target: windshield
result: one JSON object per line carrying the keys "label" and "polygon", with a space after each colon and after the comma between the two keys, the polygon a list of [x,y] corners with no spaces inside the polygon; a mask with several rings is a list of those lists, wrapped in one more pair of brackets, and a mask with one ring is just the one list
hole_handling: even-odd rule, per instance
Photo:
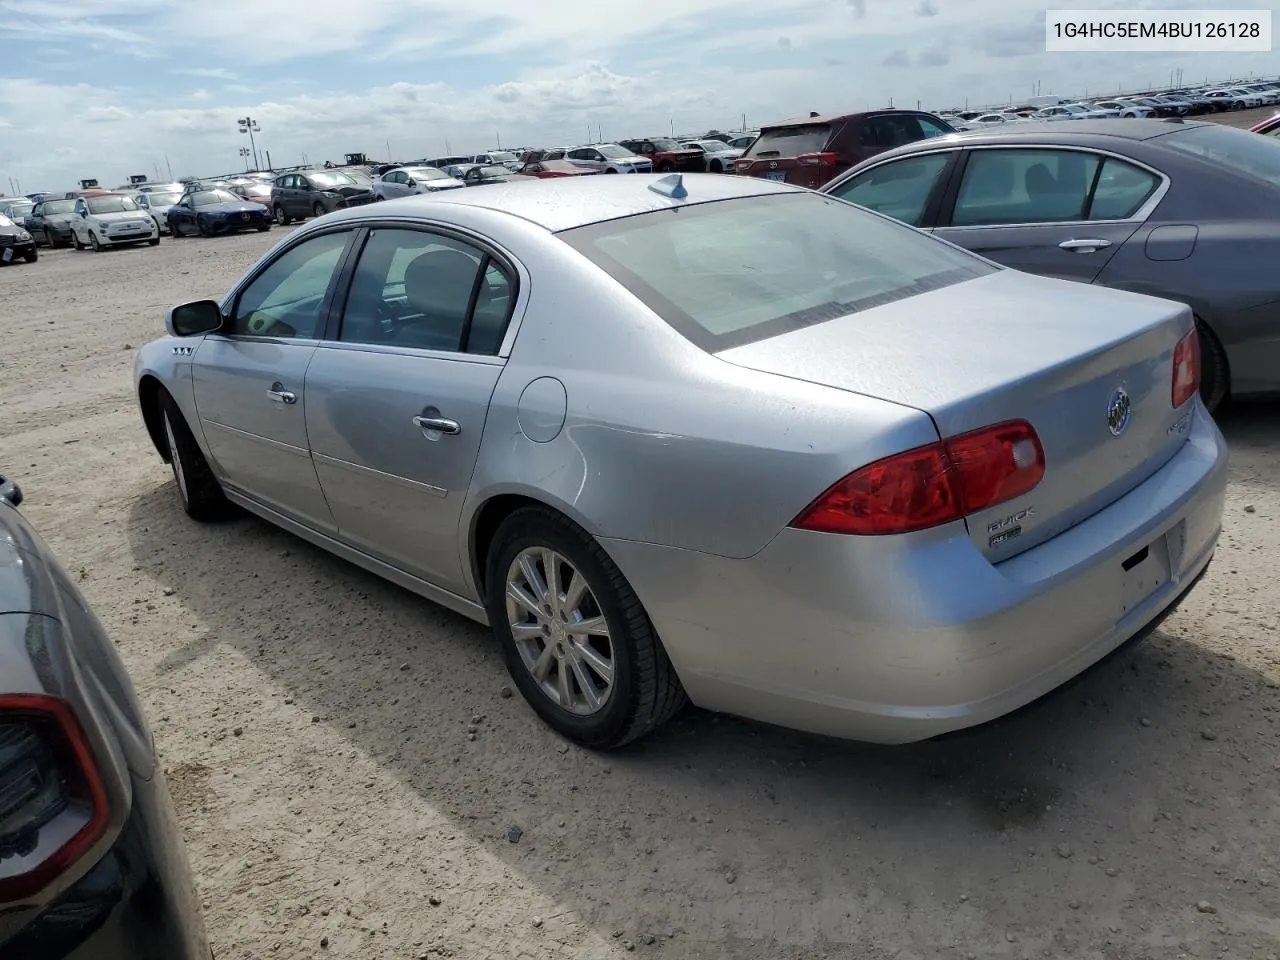
{"label": "windshield", "polygon": [[45,201],[42,215],[46,216],[72,213],[74,208],[74,200],[61,200]]}
{"label": "windshield", "polygon": [[34,207],[34,202],[19,202],[10,204],[7,208],[8,214],[12,217],[22,217],[29,213]]}
{"label": "windshield", "polygon": [[193,206],[206,206],[230,202],[239,202],[240,198],[227,191],[221,190],[207,190],[193,193],[190,198]]}
{"label": "windshield", "polygon": [[177,203],[180,198],[180,193],[167,193],[151,192],[146,195],[149,206],[156,207],[168,206]]}
{"label": "windshield", "polygon": [[346,174],[337,172],[310,173],[306,177],[316,186],[323,188],[329,188],[356,184],[354,180]]}
{"label": "windshield", "polygon": [[88,210],[94,214],[101,214],[137,210],[139,208],[132,198],[124,196],[106,196],[87,199]]}
{"label": "windshield", "polygon": [[1167,147],[1208,160],[1216,166],[1264,181],[1275,186],[1280,186],[1280,141],[1270,137],[1260,136],[1249,131],[1218,124],[1206,124],[1198,127],[1185,128],[1161,137],[1159,142]]}
{"label": "windshield", "polygon": [[409,176],[417,180],[430,180],[449,179],[448,174],[438,169],[430,167],[423,167],[419,168],[410,168],[403,171]]}
{"label": "windshield", "polygon": [[496,163],[512,162],[518,160],[513,153],[502,151],[492,152],[488,155],[492,161]]}
{"label": "windshield", "polygon": [[271,193],[271,188],[263,184],[253,184],[240,187],[239,191],[243,197],[270,197]]}
{"label": "windshield", "polygon": [[998,269],[964,251],[842,201],[815,194],[792,193],[687,206],[608,221],[563,232],[558,235],[629,290],[692,342],[712,352],[767,338],[988,274]]}
{"label": "windshield", "polygon": [[512,172],[505,167],[487,165],[479,168],[476,176],[487,178],[503,178],[511,176]]}
{"label": "windshield", "polygon": [[667,139],[655,139],[651,141],[657,152],[666,152],[677,151],[683,149],[679,144],[674,141]]}
{"label": "windshield", "polygon": [[792,157],[807,153],[820,152],[826,148],[832,133],[830,126],[825,124],[809,124],[764,130],[746,152],[747,157],[771,156]]}
{"label": "windshield", "polygon": [[606,144],[595,147],[604,157],[611,159],[622,159],[634,156],[632,152],[618,145]]}

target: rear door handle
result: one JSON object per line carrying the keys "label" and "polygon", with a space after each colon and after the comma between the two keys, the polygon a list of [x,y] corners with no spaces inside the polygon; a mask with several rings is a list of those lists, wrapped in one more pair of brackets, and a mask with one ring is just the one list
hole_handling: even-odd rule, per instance
{"label": "rear door handle", "polygon": [[1091,253],[1111,245],[1111,241],[1103,239],[1074,239],[1065,241],[1058,244],[1061,249],[1083,254],[1086,253]]}
{"label": "rear door handle", "polygon": [[267,390],[267,396],[274,402],[290,405],[295,404],[297,399],[296,395],[291,391],[285,389],[282,383],[276,381]]}
{"label": "rear door handle", "polygon": [[459,423],[454,420],[438,416],[414,416],[413,423],[425,432],[436,432],[451,435],[458,435],[461,431]]}

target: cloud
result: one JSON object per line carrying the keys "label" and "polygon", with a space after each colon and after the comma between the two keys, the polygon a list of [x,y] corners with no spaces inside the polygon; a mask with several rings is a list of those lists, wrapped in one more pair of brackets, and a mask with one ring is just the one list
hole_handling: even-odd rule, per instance
{"label": "cloud", "polygon": [[198,101],[207,101],[212,99],[212,94],[205,89],[197,89],[190,94],[190,99]]}
{"label": "cloud", "polygon": [[919,4],[915,7],[914,12],[916,16],[928,18],[937,16],[939,11],[935,4],[930,0],[920,0]]}
{"label": "cloud", "polygon": [[884,66],[894,68],[902,68],[911,66],[911,59],[909,54],[905,50],[899,49],[892,52],[880,62]]}
{"label": "cloud", "polygon": [[230,81],[237,79],[237,75],[224,68],[189,68],[173,71],[177,73],[189,76]]}
{"label": "cloud", "polygon": [[131,119],[131,114],[122,108],[115,106],[107,106],[105,107],[93,107],[84,112],[83,119],[97,123],[115,123]]}
{"label": "cloud", "polygon": [[1014,25],[993,24],[985,30],[978,32],[976,37],[980,51],[991,57],[998,58],[1020,57],[1044,52],[1045,38],[1043,19],[1041,18]]}
{"label": "cloud", "polygon": [[782,49],[787,50],[792,49],[793,45],[791,39],[786,36],[780,36],[777,40],[777,46]]}
{"label": "cloud", "polygon": [[848,5],[852,8],[856,17],[861,19],[866,17],[866,0],[847,0]]}
{"label": "cloud", "polygon": [[938,43],[926,47],[919,51],[915,58],[915,66],[919,68],[933,68],[947,65],[950,61],[950,54],[946,44]]}

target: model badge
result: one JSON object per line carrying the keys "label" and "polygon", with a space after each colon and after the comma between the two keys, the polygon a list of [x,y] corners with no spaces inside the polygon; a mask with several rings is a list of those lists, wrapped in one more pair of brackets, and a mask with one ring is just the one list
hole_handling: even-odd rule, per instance
{"label": "model badge", "polygon": [[194,352],[194,347],[188,345],[172,346],[172,354],[176,356],[192,356]]}
{"label": "model badge", "polygon": [[1131,418],[1131,400],[1129,395],[1123,387],[1117,387],[1109,401],[1106,414],[1107,424],[1112,435],[1118,437],[1127,429]]}

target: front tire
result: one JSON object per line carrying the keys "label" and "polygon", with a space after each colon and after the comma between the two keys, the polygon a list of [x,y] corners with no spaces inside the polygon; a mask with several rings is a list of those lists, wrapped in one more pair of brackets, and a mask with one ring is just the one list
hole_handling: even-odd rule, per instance
{"label": "front tire", "polygon": [[285,226],[291,223],[291,219],[282,205],[275,205],[274,210],[275,222],[281,226]]}
{"label": "front tire", "polygon": [[90,245],[94,253],[100,253],[104,248],[96,234],[91,230],[89,234],[90,240]]}
{"label": "front tire", "polygon": [[313,216],[317,218],[324,216],[326,212],[322,203],[316,202],[313,206]]}
{"label": "front tire", "polygon": [[193,519],[202,522],[211,522],[233,516],[237,510],[226,498],[176,403],[168,393],[161,391],[160,396],[166,438],[170,455],[170,463],[184,511]]}
{"label": "front tire", "polygon": [[24,254],[24,258],[27,263],[35,263],[38,259],[38,252],[33,242],[33,244],[30,250]]}
{"label": "front tire", "polygon": [[211,237],[212,232],[207,220],[202,217],[198,217],[196,221],[197,231],[201,237]]}
{"label": "front tire", "polygon": [[44,231],[44,238],[49,249],[56,249],[57,245],[54,235],[47,227]]}
{"label": "front tire", "polygon": [[154,247],[160,245],[160,236],[157,230],[157,235],[147,241],[149,245]]}
{"label": "front tire", "polygon": [[81,242],[77,233],[73,229],[72,234],[72,240],[73,248],[77,251],[83,250],[84,246]]}
{"label": "front tire", "polygon": [[596,540],[563,515],[543,506],[520,508],[505,519],[496,531],[486,566],[487,609],[512,679],[538,715],[560,734],[591,748],[612,749],[647,734],[680,710],[687,700],[683,689],[645,611],[625,577]]}

